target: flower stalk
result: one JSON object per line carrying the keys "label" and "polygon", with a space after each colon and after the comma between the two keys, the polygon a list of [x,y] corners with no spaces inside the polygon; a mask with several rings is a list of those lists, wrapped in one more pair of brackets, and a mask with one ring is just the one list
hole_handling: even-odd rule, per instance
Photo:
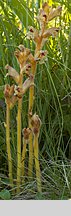
{"label": "flower stalk", "polygon": [[[43,8],[39,10],[39,15],[38,13],[37,19],[40,25],[40,30],[38,30],[34,28],[31,25],[29,28],[29,32],[27,34],[27,38],[31,40],[32,39],[34,41],[35,45],[35,52],[33,57],[31,53],[29,59],[31,63],[32,67],[32,75],[33,73],[35,77],[36,71],[36,66],[38,61],[40,61],[40,63],[43,63],[42,59],[47,55],[47,51],[43,51],[42,48],[48,37],[52,35],[56,36],[57,33],[59,29],[57,28],[53,28],[55,27],[48,29],[50,30],[46,30],[46,26],[48,22],[50,20],[59,15],[61,10],[61,7],[60,7],[56,10],[52,10],[51,6],[50,8],[48,4],[48,3],[45,2],[42,7]],[[32,177],[33,165],[33,139],[32,134],[30,134],[29,139],[29,164],[28,173],[29,177]],[[31,124],[30,124],[32,113],[34,101],[34,86],[30,88],[29,93],[29,115],[28,113],[29,117],[29,126],[31,129]],[[48,19],[49,17],[49,20]]]}
{"label": "flower stalk", "polygon": [[[32,178],[33,174],[33,137],[32,132],[29,136],[29,163],[28,172],[28,176]],[[34,86],[32,86],[31,88],[30,86],[29,95],[29,128],[31,128],[31,119],[33,106],[34,98]]]}
{"label": "flower stalk", "polygon": [[[26,144],[27,144],[25,139],[24,138],[23,136],[23,148],[22,152],[21,165],[21,174],[22,178],[24,178],[25,170],[25,165],[24,167],[26,153]],[[21,181],[24,182],[24,179]]]}
{"label": "flower stalk", "polygon": [[26,64],[26,62],[28,59],[29,53],[30,55],[30,51],[29,49],[24,47],[23,45],[19,45],[19,49],[15,51],[15,55],[19,63],[20,67],[19,83],[19,84],[15,89],[15,94],[18,98],[18,107],[17,122],[17,193],[21,192],[20,191],[21,177],[21,130],[22,130],[21,126],[21,122],[22,106],[22,98],[26,90],[30,87],[32,80],[32,78],[28,79],[24,82],[24,85],[23,82],[23,69]]}
{"label": "flower stalk", "polygon": [[[31,129],[29,128],[25,128],[22,130],[23,138],[23,145],[22,154],[21,167],[21,175],[24,179],[25,172],[25,164],[24,166],[25,162],[26,151],[26,147],[29,140],[29,137],[31,133]],[[24,180],[23,178],[22,183],[24,183]]]}
{"label": "flower stalk", "polygon": [[42,193],[40,192],[42,192],[41,185],[41,175],[39,162],[38,153],[38,134],[34,134],[34,139],[33,143],[34,149],[34,154],[35,164],[36,174],[37,188],[38,192]]}
{"label": "flower stalk", "polygon": [[22,99],[19,99],[18,102],[18,107],[17,122],[17,191],[19,194],[20,190],[21,178],[21,119],[22,105]]}
{"label": "flower stalk", "polygon": [[8,162],[9,176],[10,184],[13,188],[13,182],[12,169],[12,162],[11,153],[10,140],[10,108],[8,102],[6,105],[6,140],[7,150],[8,158]]}
{"label": "flower stalk", "polygon": [[12,160],[11,153],[10,138],[10,110],[11,98],[14,90],[14,86],[12,85],[13,86],[7,85],[5,85],[4,96],[5,96],[6,108],[6,127],[5,125],[6,129],[6,144],[7,148],[8,160],[8,164],[9,176],[10,184],[13,188],[13,183],[12,168]]}
{"label": "flower stalk", "polygon": [[39,133],[40,131],[41,121],[38,115],[34,114],[31,119],[31,124],[34,137],[33,142],[34,154],[35,166],[36,174],[37,188],[38,192],[42,193],[40,192],[42,192],[41,183],[41,174],[40,170],[39,157],[39,151],[38,147],[39,149],[38,144]]}

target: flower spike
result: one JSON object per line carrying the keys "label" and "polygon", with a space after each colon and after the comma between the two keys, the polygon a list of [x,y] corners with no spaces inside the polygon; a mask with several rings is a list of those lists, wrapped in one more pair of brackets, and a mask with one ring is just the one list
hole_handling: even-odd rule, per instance
{"label": "flower spike", "polygon": [[39,14],[38,14],[37,18],[40,24],[41,29],[43,25],[46,24],[53,19],[58,16],[59,16],[62,10],[62,8],[63,7],[59,6],[55,9],[49,6],[47,2],[45,2],[44,4],[43,2],[42,9],[39,10]]}

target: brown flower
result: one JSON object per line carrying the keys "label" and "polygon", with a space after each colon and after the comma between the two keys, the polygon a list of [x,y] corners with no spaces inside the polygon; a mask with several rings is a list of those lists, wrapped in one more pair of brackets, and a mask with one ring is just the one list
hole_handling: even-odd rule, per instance
{"label": "brown flower", "polygon": [[44,32],[43,37],[43,38],[47,38],[51,36],[56,36],[58,32],[60,29],[60,28],[53,27],[51,28],[50,28]]}
{"label": "brown flower", "polygon": [[23,45],[19,45],[19,48],[18,46],[19,49],[16,49],[15,54],[16,57],[20,65],[20,68],[22,68],[28,59],[29,53],[30,55],[30,50],[29,49],[24,47]]}
{"label": "brown flower", "polygon": [[14,95],[18,97],[19,98],[20,98],[25,94],[28,89],[29,87],[30,89],[30,86],[34,85],[34,77],[31,73],[29,76],[30,77],[26,79],[22,86],[23,87],[17,86],[15,86],[14,91]]}
{"label": "brown flower", "polygon": [[40,50],[40,52],[39,50],[35,56],[35,60],[37,61],[41,61],[44,60],[48,52],[46,51],[48,50]]}
{"label": "brown flower", "polygon": [[39,134],[39,132],[41,125],[41,121],[38,115],[36,115],[36,113],[32,116],[31,121],[32,129],[34,134]]}
{"label": "brown flower", "polygon": [[14,85],[11,86],[8,84],[5,85],[4,94],[5,98],[9,98],[13,95],[14,91]]}
{"label": "brown flower", "polygon": [[22,131],[23,136],[26,141],[29,139],[29,136],[32,131],[30,128],[24,128]]}
{"label": "brown flower", "polygon": [[63,7],[59,6],[55,9],[51,8],[50,12],[48,16],[48,21],[50,21],[56,17],[59,16],[62,10],[62,8]]}
{"label": "brown flower", "polygon": [[17,71],[13,68],[7,64],[5,67],[5,70],[6,68],[9,72],[5,75],[7,76],[5,77],[10,76],[14,79],[16,83],[19,83],[19,75]]}
{"label": "brown flower", "polygon": [[37,29],[31,26],[29,26],[29,32],[27,34],[27,39],[33,39],[35,43],[36,43],[39,36],[39,33]]}
{"label": "brown flower", "polygon": [[62,8],[63,7],[59,6],[55,9],[49,6],[47,2],[45,2],[44,4],[43,2],[42,9],[39,10],[39,14],[38,14],[37,18],[40,24],[41,29],[44,23],[45,24],[46,24],[53,19],[58,16],[59,16],[62,10]]}
{"label": "brown flower", "polygon": [[17,98],[18,97],[14,96],[14,85],[11,86],[8,84],[5,85],[4,93],[6,104],[8,104],[11,110],[11,107],[12,109],[15,104],[17,100]]}
{"label": "brown flower", "polygon": [[23,67],[22,66],[21,73],[23,73],[24,75],[24,73],[29,76],[30,75],[31,65],[32,64],[28,63]]}

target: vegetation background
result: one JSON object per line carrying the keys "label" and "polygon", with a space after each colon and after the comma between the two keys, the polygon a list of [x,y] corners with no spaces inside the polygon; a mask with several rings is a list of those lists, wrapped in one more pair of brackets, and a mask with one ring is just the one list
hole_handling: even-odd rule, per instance
{"label": "vegetation background", "polygon": [[[46,42],[45,49],[48,49],[47,61],[46,63],[37,67],[37,71],[35,79],[36,86],[35,89],[35,95],[34,110],[40,117],[42,121],[42,125],[39,140],[39,155],[41,168],[42,180],[42,195],[39,196],[36,190],[36,185],[35,174],[33,182],[25,183],[24,187],[21,187],[21,193],[17,195],[14,195],[11,188],[9,186],[8,174],[7,159],[6,147],[5,134],[5,113],[6,111],[5,107],[5,103],[3,91],[4,91],[4,86],[7,82],[11,84],[14,82],[8,78],[5,78],[6,73],[5,66],[7,63],[19,71],[19,67],[16,60],[14,56],[14,52],[16,48],[19,44],[23,44],[31,49],[32,53],[34,52],[34,46],[33,42],[29,42],[26,38],[26,34],[29,25],[37,26],[37,23],[35,19],[39,7],[41,7],[44,0],[4,0],[0,0],[0,192],[0,197],[3,199],[66,199],[71,198],[71,0],[49,0],[50,5],[56,6],[61,5],[62,7],[62,15],[51,22],[49,26],[60,26],[61,30],[56,38],[51,38]],[[16,116],[17,108],[16,105],[11,114],[11,144],[12,152],[13,166],[14,178],[16,178],[16,163],[17,165],[16,156]],[[23,101],[22,124],[22,128],[27,126],[28,96],[28,92],[24,97]],[[25,166],[27,167],[28,157],[28,147],[27,149],[27,158]],[[26,169],[26,178],[28,178],[27,175],[27,168]],[[35,173],[35,169],[33,172]]]}

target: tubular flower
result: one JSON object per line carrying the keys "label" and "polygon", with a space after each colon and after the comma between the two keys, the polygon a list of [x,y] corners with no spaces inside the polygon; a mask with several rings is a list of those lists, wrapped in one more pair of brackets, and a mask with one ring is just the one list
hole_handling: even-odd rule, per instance
{"label": "tubular flower", "polygon": [[39,13],[37,17],[38,20],[40,24],[40,27],[42,27],[42,23],[46,23],[47,21],[47,14],[43,9],[39,9]]}
{"label": "tubular flower", "polygon": [[21,73],[25,74],[29,76],[30,75],[31,65],[32,64],[28,63],[23,67],[22,66]]}
{"label": "tubular flower", "polygon": [[29,26],[29,30],[27,34],[27,39],[33,39],[36,43],[39,35],[39,34],[38,30],[31,26]]}
{"label": "tubular flower", "polygon": [[54,18],[60,15],[62,8],[61,6],[60,6],[55,9],[49,6],[47,2],[45,2],[42,6],[42,7],[39,11],[37,18],[38,21],[40,25],[40,30],[36,30],[38,29],[32,27],[31,25],[29,28],[29,32],[27,33],[27,37],[28,39],[32,39],[35,43],[36,45],[35,54],[35,56],[37,52],[41,50],[47,39],[48,38],[51,36],[55,37],[57,34],[60,28],[53,27],[48,29],[47,31],[46,27],[48,26],[46,26],[50,20],[51,21]]}
{"label": "tubular flower", "polygon": [[16,96],[14,96],[14,85],[10,86],[11,85],[7,84],[5,86],[4,94],[6,101],[6,102],[9,106],[11,108],[14,106],[17,100]]}
{"label": "tubular flower", "polygon": [[38,51],[35,57],[35,60],[38,61],[40,62],[38,63],[42,63],[43,61],[43,64],[47,54],[47,50],[41,50],[39,51]]}
{"label": "tubular flower", "polygon": [[39,10],[39,14],[38,14],[37,18],[40,24],[40,26],[41,28],[43,24],[46,24],[50,21],[56,17],[60,15],[62,8],[63,7],[59,6],[55,9],[49,6],[47,2],[45,2],[44,4],[43,2],[42,9]]}
{"label": "tubular flower", "polygon": [[32,39],[36,45],[37,46],[39,47],[40,44],[42,48],[42,37],[39,31],[31,26],[29,28],[29,32],[27,34],[27,38],[31,40]]}
{"label": "tubular flower", "polygon": [[31,73],[34,74],[35,74],[36,68],[36,62],[35,58],[32,54],[31,52],[28,59],[31,65]]}
{"label": "tubular flower", "polygon": [[14,85],[10,86],[11,85],[7,84],[6,83],[4,92],[5,98],[10,98],[10,96],[12,96],[14,92]]}
{"label": "tubular flower", "polygon": [[29,77],[29,79],[28,77],[22,85],[22,87],[18,86],[15,86],[14,91],[14,95],[18,97],[19,98],[20,98],[24,95],[28,88],[30,88],[30,86],[34,85],[34,77],[31,73]]}
{"label": "tubular flower", "polygon": [[61,11],[62,11],[62,7],[60,6],[59,6],[55,9],[51,8],[48,18],[48,21],[50,21],[54,18],[60,15]]}
{"label": "tubular flower", "polygon": [[56,36],[60,28],[59,28],[54,27],[50,28],[44,32],[43,37],[44,39],[51,36]]}
{"label": "tubular flower", "polygon": [[22,68],[28,59],[29,53],[30,55],[30,50],[29,49],[24,47],[23,45],[19,45],[18,49],[16,49],[15,53],[14,53],[20,65],[20,68]]}
{"label": "tubular flower", "polygon": [[5,67],[5,70],[6,68],[9,72],[5,75],[7,76],[5,77],[10,76],[14,79],[17,84],[19,83],[19,75],[17,71],[13,68],[7,64]]}

